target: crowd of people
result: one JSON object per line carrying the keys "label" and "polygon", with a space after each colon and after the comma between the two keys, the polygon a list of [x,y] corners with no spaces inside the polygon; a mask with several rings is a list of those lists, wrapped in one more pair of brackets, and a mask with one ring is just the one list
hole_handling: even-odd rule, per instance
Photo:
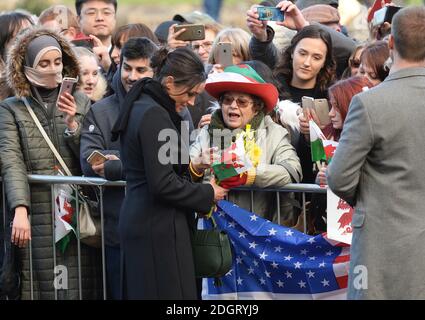
{"label": "crowd of people", "polygon": [[[328,184],[336,194],[355,207],[349,298],[424,298],[425,284],[416,271],[425,266],[420,250],[409,245],[421,239],[425,225],[419,207],[425,179],[420,166],[425,157],[424,135],[420,129],[425,117],[425,7],[408,7],[399,11],[392,22],[379,25],[369,22],[370,36],[366,42],[357,42],[340,22],[337,1],[263,1],[246,12],[246,29],[223,26],[213,18],[199,11],[177,15],[152,30],[142,22],[117,26],[118,5],[116,0],[75,0],[75,11],[60,5],[47,8],[37,17],[21,10],[0,13],[0,159],[5,199],[0,231],[2,244],[9,243],[15,248],[19,280],[18,293],[7,292],[1,285],[9,258],[1,253],[0,298],[25,299],[79,299],[78,278],[83,278],[83,299],[99,299],[101,290],[99,250],[71,239],[66,251],[53,250],[52,188],[46,184],[29,185],[28,174],[56,175],[59,164],[54,151],[34,120],[31,109],[73,175],[127,181],[127,188],[104,187],[104,229],[107,295],[108,299],[200,299],[200,281],[196,280],[191,245],[191,230],[196,227],[196,217],[205,217],[216,203],[224,198],[273,222],[315,234],[326,232],[326,196],[309,195],[307,221],[302,221],[299,196],[289,193],[267,193],[258,189],[283,187],[290,183]],[[262,151],[258,165],[240,175],[218,181],[210,167],[248,124],[254,132],[256,141]],[[327,139],[340,142],[330,167],[312,162],[310,146],[310,120],[318,125]],[[302,107],[303,97],[328,100],[329,123],[322,123],[314,109]],[[175,31],[175,26],[201,23],[205,28],[205,38],[186,42],[178,37],[186,30]],[[369,267],[369,289],[362,291],[353,285],[353,269],[358,263]],[[285,21],[269,22],[259,19],[258,5],[275,7],[284,12]],[[55,291],[53,264],[68,267],[68,289]],[[231,43],[232,65],[221,66],[221,43]],[[64,77],[79,79],[74,92],[59,93]],[[86,160],[95,151],[101,152],[107,161],[93,164]],[[256,186],[254,208],[248,193],[231,188]],[[178,141],[163,139],[163,133],[175,132]],[[77,255],[81,255],[81,266],[77,266]]]}

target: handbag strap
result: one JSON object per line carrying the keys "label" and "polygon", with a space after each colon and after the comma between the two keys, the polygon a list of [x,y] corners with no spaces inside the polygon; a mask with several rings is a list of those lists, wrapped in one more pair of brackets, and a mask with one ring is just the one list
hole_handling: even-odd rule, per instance
{"label": "handbag strap", "polygon": [[67,176],[72,176],[71,172],[60,155],[56,148],[47,134],[33,110],[30,106],[28,102],[26,97],[23,97],[22,99],[27,109],[31,116],[46,142],[61,166],[65,172]]}

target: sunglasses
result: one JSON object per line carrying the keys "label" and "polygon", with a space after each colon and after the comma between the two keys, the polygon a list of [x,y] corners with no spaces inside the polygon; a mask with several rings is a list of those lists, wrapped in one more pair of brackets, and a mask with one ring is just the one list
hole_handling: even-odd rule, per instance
{"label": "sunglasses", "polygon": [[361,63],[360,60],[356,59],[350,59],[350,66],[354,68],[359,68]]}
{"label": "sunglasses", "polygon": [[224,105],[228,105],[228,106],[232,105],[235,100],[238,107],[242,108],[246,108],[247,107],[254,102],[243,98],[237,97],[239,98],[233,98],[235,97],[231,96],[224,95],[221,99],[221,103]]}

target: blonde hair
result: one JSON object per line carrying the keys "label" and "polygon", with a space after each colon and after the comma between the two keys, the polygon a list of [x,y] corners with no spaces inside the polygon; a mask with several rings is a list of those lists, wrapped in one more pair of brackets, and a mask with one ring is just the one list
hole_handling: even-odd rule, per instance
{"label": "blonde hair", "polygon": [[[98,77],[98,81],[94,90],[91,100],[96,101],[98,101],[102,99],[106,92],[107,88],[107,82],[99,69]],[[99,60],[96,54],[95,54],[90,50],[84,47],[73,47],[72,49],[76,55],[77,59],[84,57],[89,57],[95,59],[99,66]],[[80,83],[81,85],[81,80],[82,78],[80,75]],[[80,69],[82,72],[82,69],[80,65]]]}
{"label": "blonde hair", "polygon": [[212,47],[211,51],[209,56],[208,63],[213,64],[217,64],[218,54],[218,42],[231,42],[232,46],[233,55],[241,57],[242,61],[247,61],[251,60],[251,57],[249,49],[249,44],[251,36],[244,30],[240,28],[226,28],[219,32],[214,41]]}

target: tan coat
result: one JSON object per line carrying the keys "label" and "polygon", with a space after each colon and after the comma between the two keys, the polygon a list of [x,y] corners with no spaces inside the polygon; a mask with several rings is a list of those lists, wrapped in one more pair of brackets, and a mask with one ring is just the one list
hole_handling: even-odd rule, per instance
{"label": "tan coat", "polygon": [[[257,168],[253,188],[268,188],[273,187],[277,188],[284,187],[287,183],[300,182],[302,173],[300,162],[295,150],[290,143],[289,135],[286,129],[272,121],[273,120],[267,115],[262,121],[257,131],[258,135],[256,141],[262,150],[262,154],[260,163]],[[269,192],[257,191],[253,192],[254,203],[254,207],[251,209],[251,193],[244,191],[235,191],[230,193],[229,197],[229,201],[233,202],[245,209],[250,210],[272,221],[277,222],[277,209],[276,192]],[[208,127],[203,127],[190,149],[190,154],[192,160],[211,145]],[[292,210],[293,202],[290,194],[286,194],[280,193],[281,222],[292,218]],[[204,182],[208,182],[210,178],[209,170],[205,170]]]}

